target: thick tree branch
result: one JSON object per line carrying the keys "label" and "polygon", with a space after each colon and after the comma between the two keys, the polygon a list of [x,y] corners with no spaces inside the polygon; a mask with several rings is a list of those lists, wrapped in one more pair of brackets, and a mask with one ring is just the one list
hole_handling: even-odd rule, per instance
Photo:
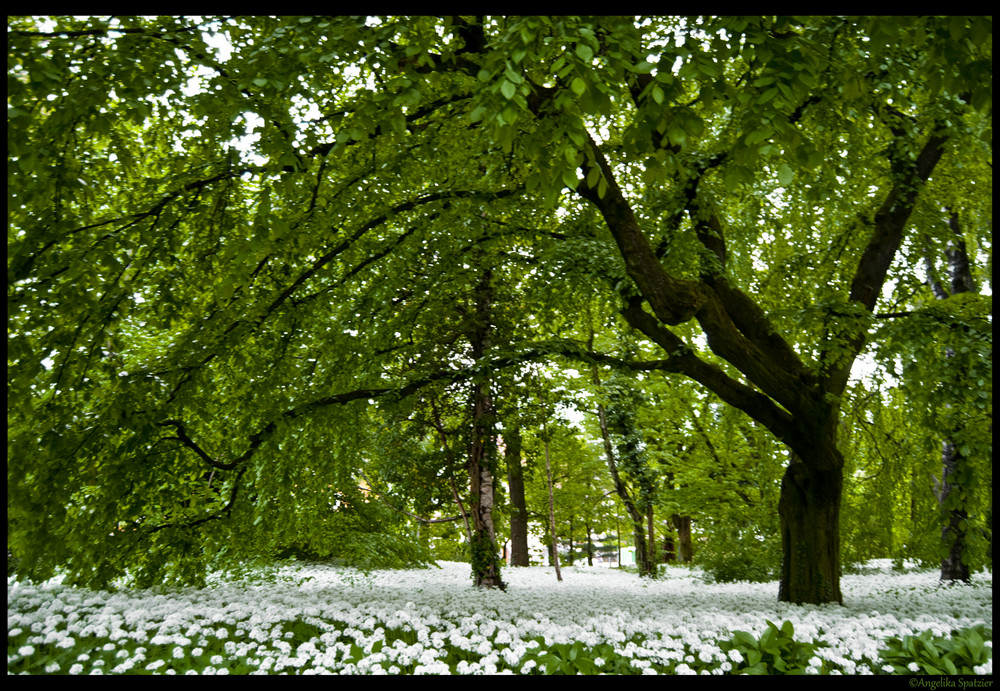
{"label": "thick tree branch", "polygon": [[[666,272],[656,257],[616,179],[614,173],[600,148],[588,133],[587,156],[582,168],[584,175],[577,188],[577,193],[592,203],[601,212],[625,262],[626,270],[659,319],[665,324],[675,325],[691,320],[708,298],[701,285],[693,281],[676,279]],[[599,168],[607,187],[603,197],[598,193],[598,182],[592,186],[587,183],[587,175],[593,165]]]}
{"label": "thick tree branch", "polygon": [[771,398],[731,378],[719,367],[703,361],[690,351],[680,338],[667,329],[637,303],[633,303],[623,313],[632,326],[650,338],[670,354],[667,360],[660,362],[656,369],[681,373],[700,383],[727,402],[743,411],[772,431],[779,439],[786,440],[791,439],[794,433],[792,415],[778,406]]}
{"label": "thick tree branch", "polygon": [[[888,271],[905,234],[907,224],[916,204],[920,192],[944,153],[948,136],[935,131],[928,138],[913,162],[897,160],[890,154],[892,168],[898,172],[892,188],[874,216],[874,225],[870,239],[859,261],[851,284],[850,301],[859,303],[872,313],[884,285]],[[824,372],[824,391],[840,396],[846,386],[854,360],[867,341],[867,333],[861,332],[848,343],[851,356],[826,368]]]}

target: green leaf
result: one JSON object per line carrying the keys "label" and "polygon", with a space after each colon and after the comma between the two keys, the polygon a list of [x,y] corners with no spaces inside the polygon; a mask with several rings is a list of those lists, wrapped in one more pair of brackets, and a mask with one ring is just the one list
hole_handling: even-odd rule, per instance
{"label": "green leaf", "polygon": [[756,100],[756,105],[763,105],[767,103],[774,98],[774,97],[778,92],[778,87],[772,87],[761,94]]}
{"label": "green leaf", "polygon": [[582,78],[578,77],[574,77],[570,85],[573,92],[576,96],[580,97],[586,92],[587,88],[586,84]]}
{"label": "green leaf", "polygon": [[795,175],[794,171],[790,165],[786,163],[783,163],[779,166],[778,173],[779,182],[784,186],[790,185]]}
{"label": "green leaf", "polygon": [[513,98],[513,97],[516,92],[516,85],[510,81],[504,80],[501,85],[500,89],[505,98],[509,100]]}
{"label": "green leaf", "polygon": [[469,119],[470,123],[474,123],[480,121],[488,109],[486,105],[478,105],[470,114]]}
{"label": "green leaf", "polygon": [[668,136],[671,143],[677,146],[681,147],[685,146],[687,139],[687,132],[679,126],[673,125],[668,129]]}

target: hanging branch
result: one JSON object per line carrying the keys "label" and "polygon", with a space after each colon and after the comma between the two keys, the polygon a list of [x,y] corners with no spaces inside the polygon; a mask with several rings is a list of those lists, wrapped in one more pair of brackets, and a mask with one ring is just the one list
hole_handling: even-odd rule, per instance
{"label": "hanging branch", "polygon": [[454,498],[460,509],[462,518],[463,518],[467,532],[468,539],[471,546],[473,540],[473,536],[471,527],[469,522],[468,515],[460,498],[455,485],[454,478],[449,478],[450,483]]}
{"label": "hanging branch", "polygon": [[439,518],[431,519],[420,516],[390,504],[381,494],[374,489],[374,484],[364,472],[358,469],[358,472],[369,485],[368,490],[372,492],[381,502],[391,509],[427,524],[444,523],[458,520],[464,518],[464,514],[443,518]]}

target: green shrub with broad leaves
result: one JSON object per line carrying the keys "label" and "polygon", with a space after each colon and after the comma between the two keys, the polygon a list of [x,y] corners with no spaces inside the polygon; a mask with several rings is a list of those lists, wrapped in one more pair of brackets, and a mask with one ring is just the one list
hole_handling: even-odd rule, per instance
{"label": "green shrub with broad leaves", "polygon": [[977,674],[976,668],[984,665],[992,658],[992,630],[981,625],[954,631],[950,637],[934,636],[929,630],[914,636],[894,637],[887,639],[887,647],[881,654],[883,664],[892,668],[892,672],[883,667],[882,672],[901,674],[925,674],[936,675]]}
{"label": "green shrub with broad leaves", "polygon": [[758,639],[748,632],[736,631],[730,641],[719,641],[719,646],[724,652],[739,651],[742,661],[733,665],[732,673],[740,674],[804,674],[818,646],[813,643],[800,642],[794,639],[794,628],[792,622],[784,621],[780,628],[770,621],[766,621],[767,628]]}

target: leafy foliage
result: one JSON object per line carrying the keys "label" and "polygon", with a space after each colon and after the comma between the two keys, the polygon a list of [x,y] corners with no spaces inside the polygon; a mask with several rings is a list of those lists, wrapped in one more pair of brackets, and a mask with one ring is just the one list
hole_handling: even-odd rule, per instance
{"label": "leafy foliage", "polygon": [[992,639],[992,632],[983,625],[954,631],[951,636],[935,636],[929,630],[914,636],[892,637],[886,641],[887,645],[880,653],[883,661],[897,674],[920,674],[939,675],[976,674],[976,667],[980,667],[992,658],[992,646],[983,643]]}
{"label": "leafy foliage", "polygon": [[[470,387],[521,375],[525,363],[614,368],[628,381],[651,377],[619,400],[623,465],[648,507],[708,520],[716,493],[749,504],[719,517],[721,523],[774,509],[781,454],[790,447],[811,467],[875,467],[871,447],[849,461],[831,441],[842,420],[852,366],[870,341],[880,344],[883,368],[903,361],[907,401],[926,413],[905,441],[960,430],[966,487],[990,486],[991,301],[958,295],[931,306],[918,269],[926,247],[945,248],[945,209],[962,217],[980,281],[991,279],[991,18],[713,17],[24,17],[8,18],[8,546],[23,573],[41,579],[65,568],[76,582],[102,586],[128,573],[142,583],[200,580],[210,566],[238,564],[285,550],[362,560],[370,549],[399,564],[419,560],[404,520],[360,503],[354,489],[369,472],[393,507],[415,514],[447,510],[460,473]],[[972,490],[950,496],[982,530],[992,499]],[[652,424],[631,393],[687,411]],[[904,501],[893,482],[875,493],[886,504]],[[985,541],[977,537],[968,559],[983,564]],[[484,282],[492,287],[490,310],[478,302]],[[698,384],[695,395],[658,373]],[[881,309],[908,316],[884,326]],[[440,405],[444,442],[431,406]],[[957,355],[940,358],[940,340]]]}
{"label": "leafy foliage", "polygon": [[732,668],[738,673],[749,674],[802,674],[809,665],[817,646],[811,643],[805,643],[794,640],[794,628],[791,621],[784,621],[779,627],[770,621],[766,621],[767,627],[758,639],[745,631],[736,631],[730,641],[720,641],[720,647],[724,652],[736,651],[740,654],[734,657],[743,660]]}

